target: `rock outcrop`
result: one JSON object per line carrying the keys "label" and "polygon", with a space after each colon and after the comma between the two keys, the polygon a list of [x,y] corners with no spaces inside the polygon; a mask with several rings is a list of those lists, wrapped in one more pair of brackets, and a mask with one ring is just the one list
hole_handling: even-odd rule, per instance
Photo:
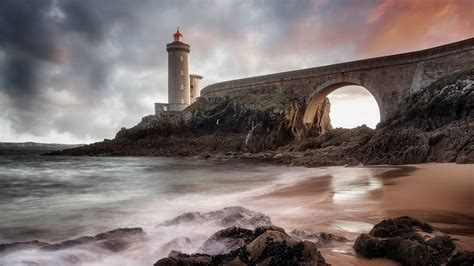
{"label": "rock outcrop", "polygon": [[272,150],[311,135],[317,135],[330,129],[329,108],[329,102],[327,98],[320,108],[313,127],[308,129],[302,122],[306,104],[290,95],[256,91],[230,97],[210,99],[203,98],[198,101],[179,114],[155,116],[155,115],[144,117],[140,123],[129,129],[122,128],[113,140],[108,140],[72,149],[50,153],[52,155],[132,156],[191,156],[203,154],[213,154],[231,152],[249,152],[254,153],[267,150]]}
{"label": "rock outcrop", "polygon": [[385,121],[379,124],[375,130],[362,126],[351,129],[335,129],[321,135],[306,137],[274,150],[257,153],[240,153],[237,157],[274,161],[287,164],[313,167],[333,165],[382,164],[389,164],[393,165],[432,162],[443,162],[474,163],[474,122],[473,117],[474,95],[474,69],[442,78],[418,92],[411,95],[403,101],[398,110]]}
{"label": "rock outcrop", "polygon": [[[375,225],[371,231],[367,234],[361,234],[356,240],[354,244],[354,248],[357,253],[369,258],[385,258],[393,260],[405,265],[441,265],[449,261],[455,250],[455,245],[449,235],[444,235],[429,225],[413,218],[404,216],[394,219],[385,220]],[[455,260],[466,260],[463,258],[458,258]]]}
{"label": "rock outcrop", "polygon": [[474,163],[474,122],[473,118],[474,112],[474,69],[462,72],[440,79],[422,90],[409,96],[400,106],[397,112],[383,122],[379,124],[376,133],[363,149],[363,155],[361,161],[367,164],[399,164],[433,162],[447,162]]}
{"label": "rock outcrop", "polygon": [[405,164],[431,162],[443,162],[474,163],[473,118],[474,94],[474,69],[447,76],[411,95],[403,101],[398,110],[373,130],[363,126],[352,129],[332,129],[329,117],[330,102],[325,98],[316,113],[313,125],[303,125],[303,118],[306,106],[303,101],[290,95],[259,91],[237,94],[226,98],[202,99],[187,108],[182,114],[170,116],[166,115],[145,117],[138,125],[130,129],[122,129],[113,140],[109,140],[73,149],[55,152],[50,154],[74,155],[117,156],[194,156],[266,160],[295,165],[302,165],[314,167],[331,165],[384,164]]}
{"label": "rock outcrop", "polygon": [[295,229],[288,233],[288,234],[294,238],[301,240],[306,240],[314,242],[317,246],[318,247],[325,247],[332,246],[336,243],[349,242],[347,238],[329,233],[327,233],[323,232],[318,234],[314,233],[310,233],[303,230],[299,230]]}
{"label": "rock outcrop", "polygon": [[198,253],[189,255],[174,251],[166,258],[161,259],[155,263],[156,266],[183,265],[221,265],[225,264],[236,265],[328,265],[323,258],[314,243],[309,241],[299,241],[292,238],[281,228],[274,226],[260,227],[253,231],[245,229],[234,227],[222,230],[217,232],[208,239],[199,250],[211,253],[207,254]]}
{"label": "rock outcrop", "polygon": [[26,241],[20,242],[6,243],[0,244],[0,254],[5,253],[3,252],[8,252],[20,250],[37,249],[46,246],[50,245],[49,243],[36,240],[32,240],[34,241]]}
{"label": "rock outcrop", "polygon": [[121,251],[129,247],[130,244],[134,242],[144,240],[145,234],[142,228],[121,228],[94,235],[96,236],[84,236],[77,238],[56,243],[48,243],[34,240],[34,241],[17,242],[5,244],[0,244],[0,254],[4,252],[9,252],[23,250],[35,249],[45,251],[56,251],[70,248],[81,245],[90,244],[103,249],[114,252]]}
{"label": "rock outcrop", "polygon": [[262,213],[252,211],[239,206],[234,206],[232,207],[227,207],[220,210],[205,213],[197,212],[190,212],[182,214],[161,224],[161,226],[184,225],[191,223],[195,224],[197,223],[201,224],[208,223],[222,227],[226,227],[235,226],[250,229],[254,229],[263,226],[270,226],[272,223],[270,218]]}

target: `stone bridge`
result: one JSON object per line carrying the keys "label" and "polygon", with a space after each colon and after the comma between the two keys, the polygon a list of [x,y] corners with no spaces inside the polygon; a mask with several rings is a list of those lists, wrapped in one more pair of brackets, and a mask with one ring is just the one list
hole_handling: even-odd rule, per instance
{"label": "stone bridge", "polygon": [[372,94],[379,106],[381,121],[385,120],[390,114],[395,111],[399,103],[409,94],[417,91],[443,76],[458,71],[474,67],[474,38],[424,50],[349,62],[253,77],[228,81],[212,84],[204,88],[201,93],[203,97],[209,98],[216,97],[223,97],[238,92],[249,90],[263,90],[278,93],[287,93],[295,95],[307,104],[303,123],[308,124],[313,123],[317,108],[327,95],[341,87],[348,85],[354,85],[363,86]]}

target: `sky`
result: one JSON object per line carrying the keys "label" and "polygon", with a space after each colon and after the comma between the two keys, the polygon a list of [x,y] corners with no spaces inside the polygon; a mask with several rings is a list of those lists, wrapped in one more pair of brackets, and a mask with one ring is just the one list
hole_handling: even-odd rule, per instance
{"label": "sky", "polygon": [[[191,45],[190,72],[203,75],[202,86],[225,80],[318,66],[422,49],[473,37],[473,24],[474,0],[262,0],[256,1],[198,0],[2,0],[0,6],[0,141],[26,141],[68,143],[86,143],[112,138],[121,127],[130,127],[138,123],[143,116],[153,113],[153,102],[167,102],[167,53],[165,48],[179,25],[184,36],[184,40]],[[362,122],[355,122],[341,111],[370,105],[371,97],[364,89],[351,88],[337,91],[329,96],[334,102],[331,116],[335,127],[378,120],[376,106],[361,113]]]}

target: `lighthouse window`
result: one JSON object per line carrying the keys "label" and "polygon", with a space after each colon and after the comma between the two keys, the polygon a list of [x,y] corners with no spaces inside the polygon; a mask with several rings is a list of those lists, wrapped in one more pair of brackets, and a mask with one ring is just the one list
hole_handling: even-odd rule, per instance
{"label": "lighthouse window", "polygon": [[184,104],[184,99],[181,99],[181,103]]}
{"label": "lighthouse window", "polygon": [[193,85],[191,85],[191,89],[193,89]]}
{"label": "lighthouse window", "polygon": [[184,90],[184,87],[182,83],[181,86],[181,90]]}
{"label": "lighthouse window", "polygon": [[183,56],[180,56],[180,60],[182,63],[183,60]]}
{"label": "lighthouse window", "polygon": [[180,72],[181,77],[182,76],[184,75],[184,74],[182,70]]}

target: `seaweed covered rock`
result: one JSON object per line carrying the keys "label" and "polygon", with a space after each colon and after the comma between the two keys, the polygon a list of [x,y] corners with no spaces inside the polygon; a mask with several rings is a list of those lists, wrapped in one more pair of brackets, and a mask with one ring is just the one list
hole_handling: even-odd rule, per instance
{"label": "seaweed covered rock", "polygon": [[440,265],[447,262],[452,255],[455,249],[455,245],[448,235],[443,235],[436,231],[429,225],[411,217],[404,216],[394,219],[385,220],[375,225],[371,231],[367,234],[361,234],[356,240],[354,244],[354,250],[359,254],[369,258],[387,258],[399,262],[404,265]]}
{"label": "seaweed covered rock", "polygon": [[[53,155],[59,155],[128,156],[191,156],[208,153],[243,152],[258,152],[270,149],[274,150],[293,141],[307,136],[309,131],[303,123],[302,118],[304,114],[305,106],[303,101],[291,95],[267,91],[255,90],[226,97],[209,99],[201,98],[182,112],[176,113],[166,113],[144,117],[140,123],[129,129],[122,128],[113,140],[108,140],[72,149],[49,153]],[[311,129],[311,134],[319,134],[331,128],[329,116],[329,102],[326,98],[323,106],[318,111],[318,115],[315,120],[315,127]]]}
{"label": "seaweed covered rock", "polygon": [[363,147],[361,160],[365,164],[401,164],[431,162],[443,162],[474,163],[474,122],[473,118],[474,112],[474,68],[444,77],[418,92],[412,94],[403,101],[396,112],[387,119],[379,124],[374,137]]}
{"label": "seaweed covered rock", "polygon": [[230,228],[219,231],[206,241],[200,250],[205,251],[211,249],[215,252],[217,250],[212,248],[219,244],[223,244],[227,248],[221,249],[222,253],[213,255],[200,253],[189,255],[174,251],[166,258],[161,259],[154,264],[158,266],[177,265],[220,265],[224,264],[239,265],[328,265],[318,250],[315,244],[309,241],[300,241],[290,237],[283,229],[275,226],[260,227],[252,231],[244,229],[235,228]]}

